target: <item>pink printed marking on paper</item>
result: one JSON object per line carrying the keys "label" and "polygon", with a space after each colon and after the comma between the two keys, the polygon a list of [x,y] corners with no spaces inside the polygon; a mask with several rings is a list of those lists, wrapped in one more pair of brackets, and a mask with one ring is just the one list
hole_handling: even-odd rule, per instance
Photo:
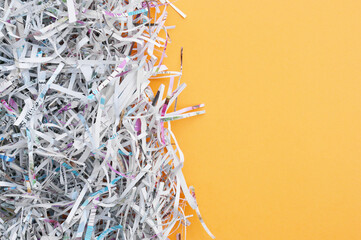
{"label": "pink printed marking on paper", "polygon": [[120,175],[126,178],[133,179],[135,179],[135,176],[128,176],[116,170],[107,162],[107,164],[111,170]]}
{"label": "pink printed marking on paper", "polygon": [[135,129],[137,132],[139,136],[141,129],[141,120],[139,119],[137,119],[135,125]]}
{"label": "pink printed marking on paper", "polygon": [[3,98],[1,101],[1,102],[9,111],[14,112],[15,112],[7,103]]}
{"label": "pink printed marking on paper", "polygon": [[123,62],[119,64],[121,65],[117,66],[120,68],[124,68],[127,62],[126,58],[125,60],[121,61]]}

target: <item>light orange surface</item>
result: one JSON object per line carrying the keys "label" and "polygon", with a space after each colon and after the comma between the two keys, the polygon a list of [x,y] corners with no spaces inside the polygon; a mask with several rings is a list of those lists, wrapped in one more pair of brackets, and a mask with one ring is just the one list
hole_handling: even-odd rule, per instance
{"label": "light orange surface", "polygon": [[[351,0],[232,0],[225,1],[203,0],[181,0],[173,3],[189,16],[184,20],[170,8],[167,23],[178,27],[169,31],[172,41],[167,52],[166,64],[173,70],[179,70],[179,47],[184,46],[184,74],[181,80],[189,85],[178,100],[180,107],[206,103],[206,115],[173,122],[172,127],[186,157],[184,171],[188,185],[195,186],[198,201],[204,220],[218,239],[271,240],[361,240],[361,1]],[[194,214],[191,225],[187,230],[187,240],[211,239],[204,232],[194,212],[189,210],[187,214]]]}

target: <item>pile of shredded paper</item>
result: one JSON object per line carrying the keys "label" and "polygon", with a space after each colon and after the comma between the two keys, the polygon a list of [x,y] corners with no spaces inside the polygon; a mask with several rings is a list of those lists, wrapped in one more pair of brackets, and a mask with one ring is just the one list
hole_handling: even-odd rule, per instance
{"label": "pile of shredded paper", "polygon": [[[170,71],[162,64],[167,44],[170,40],[167,30],[174,27],[165,25],[167,14],[166,9],[170,7],[184,17],[182,12],[167,0],[152,1],[128,0],[0,0],[0,7],[0,177],[0,239],[4,240],[107,239],[166,239],[180,226],[186,226],[190,224],[183,210],[187,204],[194,209],[208,234],[213,237],[201,218],[193,187],[188,188],[182,172],[184,157],[171,130],[170,121],[189,117],[204,113],[198,110],[203,104],[176,110],[177,98],[186,85],[180,83],[181,71]],[[150,80],[169,77],[169,89],[162,84],[155,95],[149,86]]]}

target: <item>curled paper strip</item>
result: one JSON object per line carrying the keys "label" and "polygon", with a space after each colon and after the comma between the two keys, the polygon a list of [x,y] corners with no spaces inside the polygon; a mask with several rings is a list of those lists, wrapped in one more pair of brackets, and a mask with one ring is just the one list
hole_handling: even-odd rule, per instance
{"label": "curled paper strip", "polygon": [[[5,0],[0,3],[0,143],[0,239],[52,239],[166,239],[179,224],[189,225],[188,217],[184,213],[184,207],[187,202],[196,212],[205,230],[214,238],[201,218],[193,188],[188,188],[182,172],[184,157],[171,130],[171,121],[203,114],[205,111],[197,111],[203,104],[176,110],[177,98],[187,85],[179,83],[182,71],[170,71],[162,64],[169,39],[167,30],[174,28],[165,26],[168,5],[184,17],[184,13],[167,0],[154,1],[88,0]],[[163,84],[154,96],[149,84],[150,80],[160,78],[169,78],[170,84],[167,93]],[[165,38],[160,37],[161,31],[165,32]],[[174,102],[174,112],[169,109]]]}

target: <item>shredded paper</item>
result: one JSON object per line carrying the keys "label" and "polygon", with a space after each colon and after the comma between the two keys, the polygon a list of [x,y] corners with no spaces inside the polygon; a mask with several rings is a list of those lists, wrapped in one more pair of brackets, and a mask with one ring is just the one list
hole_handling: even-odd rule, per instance
{"label": "shredded paper", "polygon": [[[194,209],[205,230],[214,238],[201,218],[193,187],[188,188],[182,171],[184,157],[172,131],[170,122],[204,113],[202,104],[177,110],[177,98],[186,85],[180,81],[182,70],[171,71],[163,64],[167,45],[170,41],[168,30],[175,27],[165,25],[168,7],[186,17],[175,5],[167,0],[152,1],[119,0],[0,0],[0,223],[0,236],[1,240],[112,239],[167,239],[180,225],[185,229],[190,223],[183,209],[187,205]],[[169,78],[169,88],[162,84],[154,94],[149,85],[150,81],[160,78]]]}

